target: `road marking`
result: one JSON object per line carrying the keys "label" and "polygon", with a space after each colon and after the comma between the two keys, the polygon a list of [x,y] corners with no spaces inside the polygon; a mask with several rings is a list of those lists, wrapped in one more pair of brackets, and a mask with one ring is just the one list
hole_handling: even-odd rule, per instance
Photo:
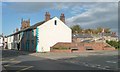
{"label": "road marking", "polygon": [[118,62],[112,61],[107,61],[105,62],[112,63],[116,63]]}
{"label": "road marking", "polygon": [[107,69],[103,67],[103,68],[100,69],[109,70],[111,69]]}
{"label": "road marking", "polygon": [[15,58],[11,58],[13,59],[9,59],[11,60],[15,60]]}
{"label": "road marking", "polygon": [[101,69],[107,69],[103,67],[104,68],[101,67]]}
{"label": "road marking", "polygon": [[86,66],[90,66],[88,64],[84,64]]}
{"label": "road marking", "polygon": [[2,63],[7,63],[5,62],[14,63],[18,63],[22,61],[2,61]]}
{"label": "road marking", "polygon": [[107,69],[103,67],[98,67],[96,68],[103,69]]}
{"label": "road marking", "polygon": [[91,67],[97,67],[95,65],[91,65]]}
{"label": "road marking", "polygon": [[3,66],[5,63],[10,63],[11,65],[22,62],[20,61],[2,61]]}
{"label": "road marking", "polygon": [[97,67],[100,67],[102,65],[97,65]]}
{"label": "road marking", "polygon": [[10,64],[6,65],[3,66],[5,67],[10,66]]}
{"label": "road marking", "polygon": [[15,66],[10,65],[12,66],[8,65],[3,65],[5,66],[16,67],[29,67],[27,66],[20,66],[14,65]]}
{"label": "road marking", "polygon": [[105,68],[111,68],[109,66],[105,66]]}
{"label": "road marking", "polygon": [[33,67],[34,66],[30,66],[28,67],[27,65],[27,68],[24,68],[18,71],[15,72],[18,72],[23,71],[29,69]]}

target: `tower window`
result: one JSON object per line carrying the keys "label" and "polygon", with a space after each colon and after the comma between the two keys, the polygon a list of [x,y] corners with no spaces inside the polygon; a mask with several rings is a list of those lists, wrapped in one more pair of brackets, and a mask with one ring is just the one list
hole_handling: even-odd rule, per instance
{"label": "tower window", "polygon": [[57,25],[57,20],[55,20],[54,24]]}

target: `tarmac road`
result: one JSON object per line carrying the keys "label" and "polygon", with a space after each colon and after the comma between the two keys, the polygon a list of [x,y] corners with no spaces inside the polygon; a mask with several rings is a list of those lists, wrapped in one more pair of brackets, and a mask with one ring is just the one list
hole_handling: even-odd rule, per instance
{"label": "tarmac road", "polygon": [[68,58],[55,59],[51,59],[44,57],[39,57],[31,55],[30,54],[32,53],[19,51],[13,50],[3,50],[2,53],[2,64],[4,68],[4,70],[17,70],[19,72],[27,70],[117,70],[118,68],[117,55],[113,55],[109,56],[105,55],[105,56],[103,55],[99,56],[97,55],[85,57],[80,57]]}

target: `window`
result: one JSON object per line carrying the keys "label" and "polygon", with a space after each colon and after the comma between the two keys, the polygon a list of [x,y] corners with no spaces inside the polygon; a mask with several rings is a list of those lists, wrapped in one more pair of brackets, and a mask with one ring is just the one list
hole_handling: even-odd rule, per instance
{"label": "window", "polygon": [[11,36],[9,39],[9,42],[11,42]]}
{"label": "window", "polygon": [[32,38],[34,38],[34,30],[32,30]]}
{"label": "window", "polygon": [[20,33],[19,35],[19,41],[20,39]]}
{"label": "window", "polygon": [[57,20],[55,20],[55,25],[57,25]]}
{"label": "window", "polygon": [[34,40],[31,41],[32,45],[32,49],[34,49]]}

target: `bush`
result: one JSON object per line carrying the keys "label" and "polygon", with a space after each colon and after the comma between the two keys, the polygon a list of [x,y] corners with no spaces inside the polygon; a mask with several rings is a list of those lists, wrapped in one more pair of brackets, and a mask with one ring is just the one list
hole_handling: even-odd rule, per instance
{"label": "bush", "polygon": [[120,41],[110,41],[106,40],[106,44],[107,43],[112,46],[116,48],[116,49],[120,49]]}

